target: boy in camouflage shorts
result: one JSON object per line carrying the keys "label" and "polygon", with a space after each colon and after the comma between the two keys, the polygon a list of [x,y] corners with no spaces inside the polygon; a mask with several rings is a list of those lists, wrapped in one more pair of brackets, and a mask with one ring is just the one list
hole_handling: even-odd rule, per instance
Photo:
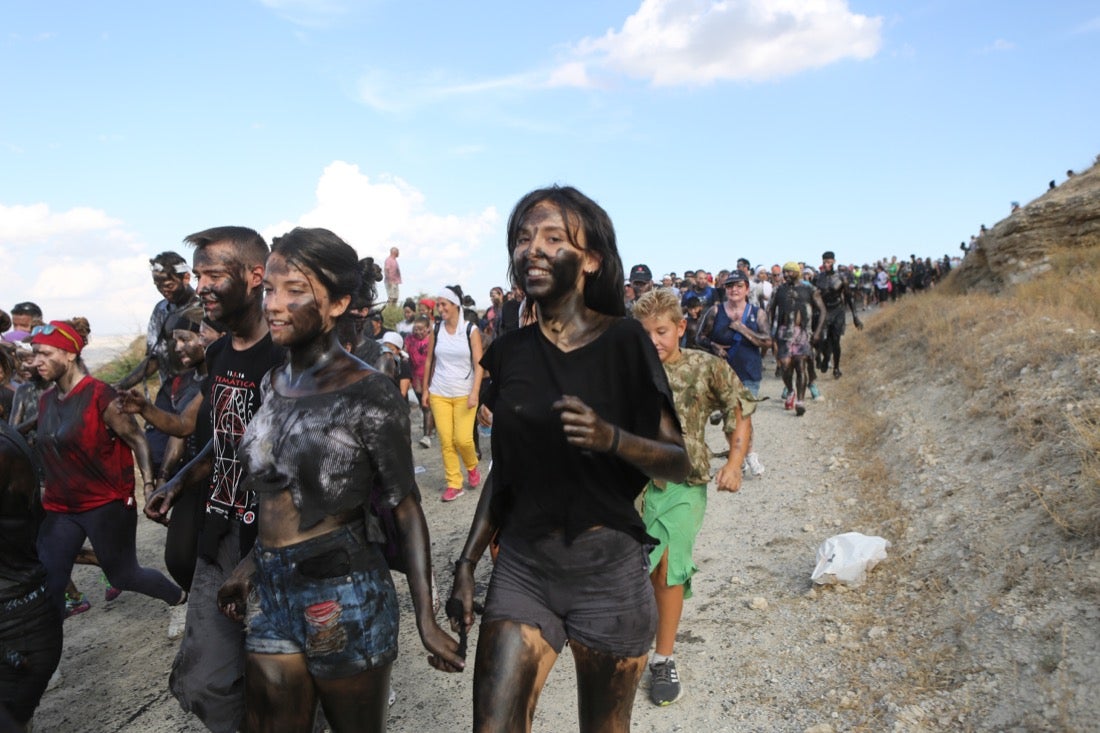
{"label": "boy in camouflage shorts", "polygon": [[692,470],[683,484],[651,480],[645,492],[643,519],[648,533],[660,542],[650,556],[659,619],[655,650],[650,666],[652,677],[650,696],[655,705],[668,705],[680,698],[682,690],[672,654],[684,599],[691,597],[691,577],[697,569],[692,558],[694,540],[700,530],[707,501],[707,485],[710,479],[710,451],[705,441],[705,428],[711,412],[721,411],[730,448],[727,462],[720,468],[715,477],[719,491],[737,492],[740,488],[743,462],[751,440],[751,415],[757,402],[722,358],[697,350],[680,350],[679,343],[687,324],[677,298],[667,290],[648,291],[635,302],[633,315],[650,335],[668,377]]}

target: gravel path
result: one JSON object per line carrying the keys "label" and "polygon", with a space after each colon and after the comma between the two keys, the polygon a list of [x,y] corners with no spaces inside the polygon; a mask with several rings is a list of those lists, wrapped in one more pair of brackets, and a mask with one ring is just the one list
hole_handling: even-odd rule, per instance
{"label": "gravel path", "polygon": [[[829,535],[847,530],[841,508],[845,479],[841,454],[819,446],[832,444],[836,418],[828,398],[812,403],[803,419],[783,411],[777,381],[766,380],[762,393],[773,397],[762,404],[755,419],[757,449],[768,469],[764,477],[746,479],[738,495],[712,493],[698,547],[695,597],[687,602],[675,652],[686,692],[682,701],[665,709],[650,705],[643,680],[634,715],[634,731],[694,731],[801,730],[830,721],[831,707],[842,705],[841,694],[830,690],[830,669],[839,664],[845,630],[846,594],[813,592],[809,581],[816,546]],[[177,644],[164,637],[168,612],[160,603],[129,592],[105,604],[96,568],[77,567],[74,579],[93,600],[93,610],[67,621],[61,685],[45,694],[35,720],[38,731],[197,731],[203,729],[181,711],[166,690],[166,678]],[[447,676],[429,669],[409,615],[403,616],[402,653],[393,673],[398,698],[391,710],[390,731],[469,730],[471,674]],[[415,459],[425,470],[420,476],[442,594],[450,588],[446,569],[461,547],[477,498],[473,491],[450,505],[436,499],[442,473],[438,450],[414,447]],[[550,676],[540,702],[535,728],[541,731],[576,730],[575,679],[567,650]],[[164,529],[144,520],[139,525],[139,552],[143,562],[160,568]],[[709,441],[718,450],[724,445],[719,428],[710,428]],[[489,563],[483,562],[477,574],[480,582],[488,581]],[[399,578],[403,606],[412,610]]]}

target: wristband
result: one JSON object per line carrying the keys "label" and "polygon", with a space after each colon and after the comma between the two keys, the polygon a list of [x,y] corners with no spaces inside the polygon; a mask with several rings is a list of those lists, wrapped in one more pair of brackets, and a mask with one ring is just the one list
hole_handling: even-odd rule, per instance
{"label": "wristband", "polygon": [[474,561],[468,558],[461,557],[455,561],[454,565],[455,573],[457,573],[463,564],[468,564],[472,566],[476,565]]}
{"label": "wristband", "polygon": [[614,426],[614,430],[613,437],[608,453],[612,454],[616,454],[619,445],[620,439],[620,429],[618,426]]}

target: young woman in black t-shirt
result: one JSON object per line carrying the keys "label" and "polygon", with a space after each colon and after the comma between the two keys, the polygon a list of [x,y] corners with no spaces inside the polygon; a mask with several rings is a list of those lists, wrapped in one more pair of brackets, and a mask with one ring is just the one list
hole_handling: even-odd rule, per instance
{"label": "young woman in black t-shirt", "polygon": [[601,207],[575,189],[554,187],[530,192],[514,208],[507,226],[511,276],[537,308],[538,322],[495,340],[482,361],[492,381],[483,399],[493,418],[493,486],[483,492],[462,556],[456,561],[455,582],[448,608],[453,627],[463,631],[473,624],[473,568],[493,535],[499,531],[500,545],[479,636],[474,679],[474,729],[478,731],[529,731],[538,695],[565,641],[569,641],[577,669],[581,730],[627,732],[636,689],[655,630],[656,614],[644,558],[649,538],[632,503],[649,478],[682,481],[689,467],[667,380],[653,346],[638,323],[623,317],[623,272],[610,219]]}

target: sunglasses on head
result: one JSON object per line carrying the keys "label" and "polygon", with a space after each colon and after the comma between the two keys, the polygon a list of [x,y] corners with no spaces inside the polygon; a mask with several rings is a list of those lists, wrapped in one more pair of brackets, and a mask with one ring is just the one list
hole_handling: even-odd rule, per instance
{"label": "sunglasses on head", "polygon": [[52,324],[44,324],[33,327],[30,332],[32,337],[39,335],[51,335],[56,332],[58,332],[71,342],[80,351],[82,347],[73,336],[66,331]]}

